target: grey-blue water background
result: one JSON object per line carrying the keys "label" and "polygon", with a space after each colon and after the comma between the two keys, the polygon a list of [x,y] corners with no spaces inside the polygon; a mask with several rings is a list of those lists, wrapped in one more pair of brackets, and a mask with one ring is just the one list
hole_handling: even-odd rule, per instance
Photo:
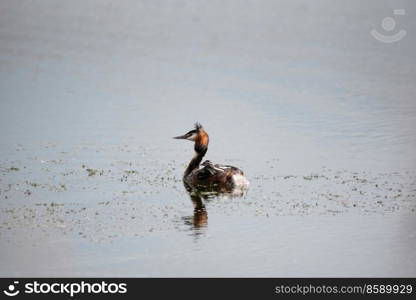
{"label": "grey-blue water background", "polygon": [[[0,276],[416,276],[416,270],[416,98],[416,57],[415,53],[416,7],[414,1],[98,1],[11,1],[1,0],[0,8]],[[206,215],[194,216],[193,204],[181,181],[182,173],[193,152],[191,143],[170,138],[191,130],[195,121],[202,122],[211,137],[207,160],[235,165],[243,169],[252,185],[244,197],[218,197],[205,201]],[[369,34],[373,28],[389,36],[405,28],[407,36],[393,44],[380,43]],[[390,32],[382,31],[381,22],[385,17],[393,17],[397,26]],[[406,15],[393,15],[393,9],[406,9]]]}

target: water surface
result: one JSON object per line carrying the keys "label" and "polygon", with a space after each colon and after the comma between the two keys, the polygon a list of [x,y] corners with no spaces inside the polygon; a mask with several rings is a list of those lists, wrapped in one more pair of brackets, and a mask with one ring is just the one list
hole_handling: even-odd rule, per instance
{"label": "water surface", "polygon": [[[36,3],[29,1],[2,1],[0,5],[0,171],[0,276],[416,276],[416,155],[416,94],[415,19],[416,7],[412,1],[313,1],[226,1],[163,1],[159,3],[144,1],[73,1],[69,3],[43,0]],[[211,136],[207,160],[241,167],[251,183],[250,189],[240,197],[225,195],[203,199],[187,193],[180,178],[193,152],[191,143],[170,138],[191,130],[195,121],[200,121]],[[373,27],[381,31],[380,22],[396,8],[406,8],[406,16],[396,16],[397,27],[406,29],[409,35],[395,44],[379,43],[369,33]]]}

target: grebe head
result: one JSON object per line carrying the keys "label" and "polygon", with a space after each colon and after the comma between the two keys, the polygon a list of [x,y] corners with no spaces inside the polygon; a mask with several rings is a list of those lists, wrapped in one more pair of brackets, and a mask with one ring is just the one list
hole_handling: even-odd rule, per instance
{"label": "grebe head", "polygon": [[195,142],[195,150],[198,151],[198,149],[202,148],[203,149],[207,149],[209,141],[209,137],[205,130],[204,129],[201,124],[197,123],[195,125],[195,129],[191,130],[185,134],[181,136],[174,137],[174,139],[184,139]]}

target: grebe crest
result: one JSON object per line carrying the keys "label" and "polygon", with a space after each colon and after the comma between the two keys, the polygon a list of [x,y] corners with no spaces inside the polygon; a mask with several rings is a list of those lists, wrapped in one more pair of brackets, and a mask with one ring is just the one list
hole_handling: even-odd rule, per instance
{"label": "grebe crest", "polygon": [[209,140],[209,136],[200,123],[196,123],[194,129],[181,136],[173,137],[176,139],[185,139],[194,142],[194,149],[195,153],[184,173],[183,178],[185,184],[195,188],[214,188],[226,192],[231,192],[238,188],[243,190],[248,188],[249,183],[244,175],[243,171],[236,167],[228,165],[215,164],[208,160],[205,161],[201,164],[202,159],[205,155],[208,149]]}

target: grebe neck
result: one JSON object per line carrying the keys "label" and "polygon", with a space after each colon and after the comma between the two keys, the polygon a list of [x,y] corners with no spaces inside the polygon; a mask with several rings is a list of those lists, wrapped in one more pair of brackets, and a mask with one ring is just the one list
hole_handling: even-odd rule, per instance
{"label": "grebe neck", "polygon": [[195,148],[195,154],[191,161],[190,162],[186,170],[185,169],[184,177],[187,177],[194,169],[198,168],[200,164],[208,149],[206,148],[208,147],[203,147],[195,145],[194,150]]}

